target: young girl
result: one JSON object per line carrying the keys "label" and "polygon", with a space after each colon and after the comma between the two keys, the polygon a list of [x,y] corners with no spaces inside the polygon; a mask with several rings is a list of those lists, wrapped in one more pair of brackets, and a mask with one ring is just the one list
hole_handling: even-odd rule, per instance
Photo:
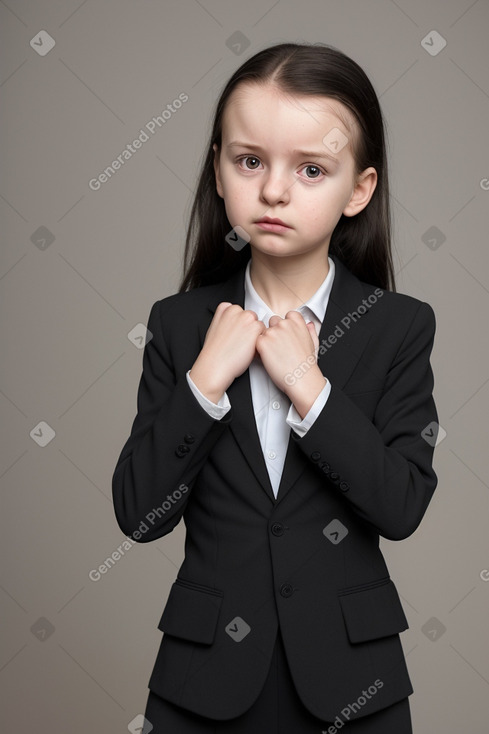
{"label": "young girl", "polygon": [[284,43],[267,48],[246,61],[232,76],[217,103],[214,124],[193,205],[185,252],[185,272],[179,292],[155,302],[150,312],[136,417],[113,474],[113,502],[121,531],[142,543],[169,534],[183,516],[186,527],[185,558],[172,587],[158,627],[164,633],[150,681],[144,731],[186,733],[209,732],[405,734],[412,731],[408,698],[412,689],[398,634],[409,626],[379,547],[379,536],[398,541],[412,534],[421,521],[438,481],[431,465],[438,428],[430,360],[436,321],[431,305],[395,291],[390,239],[388,182],[382,116],[377,97],[363,70],[342,52],[325,45]]}

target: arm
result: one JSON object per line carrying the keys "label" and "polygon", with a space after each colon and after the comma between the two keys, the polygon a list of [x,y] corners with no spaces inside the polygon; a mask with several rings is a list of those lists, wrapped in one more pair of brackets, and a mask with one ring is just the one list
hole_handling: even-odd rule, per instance
{"label": "arm", "polygon": [[190,375],[191,370],[188,370],[186,374],[188,383],[194,395],[199,403],[206,412],[214,418],[220,420],[229,411],[231,406],[228,397],[227,392],[224,392],[217,403],[213,402],[202,393],[193,381]]}
{"label": "arm", "polygon": [[321,391],[303,418],[302,419],[293,402],[291,404],[286,419],[286,423],[300,436],[305,435],[320,413],[327,401],[331,391],[331,384],[328,379]]}
{"label": "arm", "polygon": [[344,392],[333,384],[327,403],[316,420],[304,436],[300,437],[293,430],[292,435],[309,460],[315,463],[319,471],[330,474],[326,490],[340,492],[358,515],[373,526],[380,535],[392,540],[403,539],[413,533],[423,517],[437,484],[437,478],[432,466],[434,447],[423,438],[422,432],[429,423],[439,421],[432,393],[434,381],[429,359],[433,344],[436,325],[433,309],[426,303],[421,303],[389,370],[372,422],[368,418]]}
{"label": "arm", "polygon": [[148,321],[148,328],[152,336],[145,346],[143,356],[143,368],[137,395],[137,413],[129,436],[118,459],[112,479],[112,491],[115,514],[119,526],[126,535],[131,535],[142,526],[142,535],[134,538],[140,542],[149,542],[167,534],[178,524],[190,497],[193,485],[210,452],[232,417],[232,409],[219,421],[202,408],[189,386],[186,374],[175,375],[162,324],[165,305],[164,300],[153,303]]}

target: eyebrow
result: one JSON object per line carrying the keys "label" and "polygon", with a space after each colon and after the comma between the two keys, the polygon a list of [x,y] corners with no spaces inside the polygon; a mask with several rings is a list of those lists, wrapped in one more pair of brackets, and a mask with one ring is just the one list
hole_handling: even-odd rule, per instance
{"label": "eyebrow", "polygon": [[[295,149],[291,153],[305,157],[322,158],[330,161],[336,164],[341,163],[338,159],[333,156],[326,153],[321,153],[313,151],[307,151]],[[264,149],[261,146],[244,142],[237,141],[233,141],[228,144],[228,147],[245,147],[254,149],[262,151]]]}

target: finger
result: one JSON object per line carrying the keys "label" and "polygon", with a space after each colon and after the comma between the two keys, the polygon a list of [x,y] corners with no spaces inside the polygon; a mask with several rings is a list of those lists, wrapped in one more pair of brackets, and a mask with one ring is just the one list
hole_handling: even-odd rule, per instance
{"label": "finger", "polygon": [[317,333],[316,328],[312,322],[313,321],[309,321],[307,325],[307,327],[311,333],[312,339],[316,347],[319,343],[319,339]]}
{"label": "finger", "polygon": [[215,317],[217,316],[216,320],[220,320],[220,319],[225,311],[233,304],[229,302],[222,302],[220,303],[219,303],[215,311]]}
{"label": "finger", "polygon": [[313,322],[312,321],[308,321],[310,322],[307,322],[307,326],[314,340],[318,340],[318,338],[315,326]]}
{"label": "finger", "polygon": [[313,322],[308,322],[307,324],[311,337],[313,341],[314,347],[316,354],[316,358],[317,356],[317,352],[319,345],[319,341],[315,326],[314,326]]}
{"label": "finger", "polygon": [[290,310],[285,314],[285,318],[291,319],[296,319],[304,321],[304,323],[306,323],[304,315],[299,311],[297,310]]}
{"label": "finger", "polygon": [[274,315],[270,317],[269,322],[269,327],[274,326],[278,323],[284,319],[278,315]]}

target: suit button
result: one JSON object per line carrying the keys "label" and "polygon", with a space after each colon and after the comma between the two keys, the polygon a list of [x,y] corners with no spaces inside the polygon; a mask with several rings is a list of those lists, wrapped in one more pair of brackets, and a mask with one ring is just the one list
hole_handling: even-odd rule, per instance
{"label": "suit button", "polygon": [[339,485],[340,490],[344,492],[348,491],[350,487],[348,483],[344,481],[341,481]]}
{"label": "suit button", "polygon": [[329,472],[330,468],[331,468],[329,463],[324,461],[319,464],[319,465],[323,472],[325,473]]}
{"label": "suit button", "polygon": [[331,472],[329,476],[330,476],[330,479],[334,481],[338,480],[340,475],[339,474],[335,472]]}
{"label": "suit button", "polygon": [[314,461],[318,461],[320,459],[321,455],[319,451],[314,451],[311,455],[311,459]]}
{"label": "suit button", "polygon": [[186,455],[190,450],[191,449],[187,446],[188,445],[180,444],[177,448],[175,452],[176,455],[181,458],[182,457]]}
{"label": "suit button", "polygon": [[284,597],[290,597],[294,592],[292,585],[286,583],[281,586],[280,590],[280,594]]}
{"label": "suit button", "polygon": [[195,437],[191,434],[186,434],[184,437],[184,441],[189,444],[194,442],[195,441]]}
{"label": "suit button", "polygon": [[271,527],[271,532],[276,536],[280,536],[284,534],[284,528],[282,524],[280,523],[273,523]]}

